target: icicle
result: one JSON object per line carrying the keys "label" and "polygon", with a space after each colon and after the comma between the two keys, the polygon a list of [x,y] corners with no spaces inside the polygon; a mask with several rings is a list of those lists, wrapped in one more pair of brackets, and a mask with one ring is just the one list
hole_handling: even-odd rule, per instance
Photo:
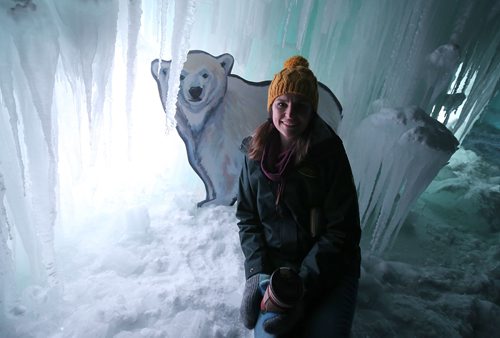
{"label": "icicle", "polygon": [[0,34],[0,46],[4,46],[0,50],[0,75],[0,92],[2,95],[3,101],[9,113],[10,118],[9,120],[14,140],[17,158],[20,168],[22,179],[23,190],[25,194],[26,186],[26,178],[25,167],[21,151],[20,135],[18,126],[19,124],[19,119],[16,102],[15,103],[12,73],[12,59],[10,51],[11,51],[12,43],[5,34]]}
{"label": "icicle", "polygon": [[[500,32],[496,30],[494,40],[496,43],[491,43],[475,63],[477,63],[476,70],[473,74],[468,76],[469,79],[464,86],[464,91],[467,97],[457,121],[451,128],[459,140],[462,141],[471,129],[474,123],[480,117],[488,103],[494,95],[500,76]],[[473,66],[468,65],[469,70],[468,74],[472,73]],[[500,24],[497,23],[497,29],[500,29]]]}
{"label": "icicle", "polygon": [[283,34],[281,47],[284,48],[285,48],[287,32],[288,32],[288,28],[292,11],[292,0],[288,0],[287,3],[288,3],[287,8],[287,16],[285,22],[285,24],[283,30]]}
{"label": "icicle", "polygon": [[427,61],[429,64],[426,80],[427,92],[422,103],[421,104],[428,107],[434,105],[436,100],[440,95],[444,95],[455,73],[459,66],[460,54],[460,50],[458,46],[453,44],[446,44],[440,46],[436,49],[428,56]]}
{"label": "icicle", "polygon": [[4,325],[5,302],[8,294],[12,294],[10,287],[12,279],[13,268],[12,253],[8,246],[8,241],[12,239],[11,230],[8,219],[5,204],[5,196],[6,190],[2,173],[0,171],[0,325]]}
{"label": "icicle", "polygon": [[141,25],[142,8],[141,10],[142,0],[129,0],[128,5],[128,34],[127,57],[127,80],[126,101],[127,123],[128,136],[129,158],[132,142],[131,138],[133,134],[132,125],[132,101],[134,94],[136,64],[137,50],[137,44],[139,32]]}
{"label": "icicle", "polygon": [[[160,48],[158,58],[160,60],[162,60],[164,56],[167,43],[168,36],[167,32],[168,16],[169,4],[168,0],[160,0],[159,14],[160,18],[159,19],[158,30],[159,28],[158,35],[160,38]],[[158,67],[158,71],[160,71],[161,65]]]}
{"label": "icicle", "polygon": [[301,51],[304,43],[305,38],[307,31],[309,28],[309,21],[313,5],[313,1],[311,0],[305,0],[302,6],[302,9],[300,15],[300,19],[297,38],[296,47],[298,51]]}
{"label": "icicle", "polygon": [[116,40],[117,30],[118,4],[117,0],[99,2],[54,2],[54,6],[62,23],[60,33],[64,42],[68,47],[63,50],[62,57],[66,69],[70,70],[68,75],[83,79],[85,91],[86,107],[89,130],[95,139],[99,134],[102,122],[102,113],[106,94],[106,90],[112,69]]}
{"label": "icicle", "polygon": [[[167,44],[168,35],[167,32],[168,16],[169,4],[168,0],[160,0],[159,13],[160,18],[159,19],[158,29],[159,29],[158,35],[160,38],[160,46],[158,59],[160,60],[160,64],[158,68],[158,73],[161,69],[161,61],[164,57]],[[166,105],[164,108],[166,116],[166,132],[169,133],[169,132],[175,124],[174,117],[175,113],[171,117],[167,112]],[[170,91],[166,94],[169,95]],[[159,73],[156,75],[159,77]]]}
{"label": "icicle", "polygon": [[447,162],[457,148],[458,142],[449,130],[443,125],[426,114],[420,109],[413,107],[403,109],[383,109],[363,120],[350,139],[346,147],[350,156],[355,180],[358,188],[360,211],[363,227],[373,231],[371,250],[380,253],[387,249],[398,233],[404,220],[408,213],[412,204],[430,183],[437,173]]}
{"label": "icicle", "polygon": [[7,212],[5,204],[5,197],[6,189],[2,172],[0,172],[0,230],[5,229],[4,234],[6,239],[12,240],[11,228],[8,219]]}
{"label": "icicle", "polygon": [[[29,266],[32,280],[38,283],[44,283],[46,275],[41,260],[40,246],[35,231],[35,225],[32,218],[33,214],[31,207],[32,186],[30,176],[33,167],[37,168],[42,162],[33,160],[33,165],[27,165],[26,185],[24,190],[24,184],[20,170],[20,163],[15,160],[16,156],[14,135],[7,120],[7,111],[0,105],[0,167],[4,196],[1,201],[4,208],[10,210],[9,225],[16,228],[9,231],[11,235],[18,233],[23,245],[14,248],[13,254],[19,253],[15,250],[24,250],[29,261]],[[29,95],[21,96],[19,103],[19,112],[30,117],[29,124],[37,124],[37,132],[35,144],[45,150],[41,151],[28,152],[32,155],[46,155],[41,157],[48,157],[39,121],[34,116],[33,109]],[[29,93],[28,85],[20,86],[17,81],[25,79],[19,79],[15,78],[13,84],[16,92]],[[26,149],[26,144],[31,142],[30,135],[25,135],[20,140],[22,148]],[[12,69],[19,73],[21,71],[16,64]],[[43,178],[42,182],[47,183],[49,179]],[[7,212],[1,211],[5,219]],[[9,259],[3,256],[0,260]],[[25,127],[21,129],[26,133]],[[25,163],[30,163],[27,158]],[[23,119],[20,117],[21,124]]]}
{"label": "icicle", "polygon": [[17,222],[25,250],[30,257],[30,262],[35,273],[34,279],[39,283],[47,282],[50,287],[58,286],[57,276],[54,272],[55,261],[54,254],[54,226],[56,214],[57,160],[57,134],[56,121],[53,117],[52,106],[56,72],[59,54],[58,34],[49,9],[44,2],[35,4],[30,3],[25,6],[13,6],[9,12],[12,23],[10,32],[19,58],[20,69],[14,68],[17,74],[23,73],[26,78],[13,81],[20,86],[16,88],[23,125],[24,144],[28,166],[25,192],[26,199],[19,196],[20,192],[16,190],[18,184],[13,184],[14,190],[9,193],[11,200],[18,200],[14,204],[18,218],[22,217],[20,213],[29,214],[27,225]]}
{"label": "icicle", "polygon": [[[42,125],[45,140],[51,159],[55,161],[55,148],[52,127],[53,123],[52,118],[52,105],[55,76],[59,53],[58,36],[57,31],[54,25],[51,21],[47,8],[39,5],[34,8],[30,7],[16,7],[11,13],[16,23],[16,27],[12,31],[12,37],[22,63],[22,69],[27,79],[32,98]],[[44,67],[39,67],[41,63]]]}
{"label": "icicle", "polygon": [[189,49],[189,43],[192,26],[194,22],[194,18],[196,7],[196,0],[181,1],[177,0],[175,4],[175,13],[174,24],[171,47],[172,53],[172,59],[169,76],[168,85],[167,101],[165,105],[165,110],[167,118],[167,129],[175,127],[175,118],[177,97],[180,85],[180,76],[183,65],[186,60]]}

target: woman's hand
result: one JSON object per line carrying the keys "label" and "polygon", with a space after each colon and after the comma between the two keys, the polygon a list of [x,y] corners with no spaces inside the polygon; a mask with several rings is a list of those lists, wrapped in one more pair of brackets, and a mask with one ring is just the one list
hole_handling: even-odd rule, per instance
{"label": "woman's hand", "polygon": [[263,322],[263,327],[265,331],[271,334],[276,335],[280,335],[290,331],[290,330],[294,328],[297,323],[301,318],[304,315],[303,310],[303,306],[301,302],[298,305],[291,309],[286,312],[278,313],[274,316],[267,320]]}
{"label": "woman's hand", "polygon": [[240,308],[240,316],[243,323],[246,328],[250,329],[254,328],[258,318],[260,311],[260,305],[262,298],[262,294],[261,290],[259,286],[263,281],[269,280],[270,276],[266,274],[256,274],[247,279],[244,291]]}

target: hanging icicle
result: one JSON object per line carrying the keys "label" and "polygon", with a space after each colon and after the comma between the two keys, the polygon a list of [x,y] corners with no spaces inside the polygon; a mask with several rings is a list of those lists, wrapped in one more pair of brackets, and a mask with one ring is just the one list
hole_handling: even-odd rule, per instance
{"label": "hanging icicle", "polygon": [[127,78],[126,103],[127,120],[128,144],[129,158],[132,145],[132,137],[133,133],[132,126],[132,104],[134,96],[134,92],[136,79],[136,71],[137,43],[141,26],[142,6],[142,0],[129,0],[128,5],[128,30],[127,53]]}
{"label": "hanging icicle", "polygon": [[175,127],[175,119],[177,97],[179,89],[181,72],[189,50],[191,29],[194,21],[194,17],[196,9],[196,0],[191,0],[187,1],[175,1],[175,11],[174,24],[171,43],[172,57],[172,61],[169,75],[167,101],[165,107],[165,111],[167,119],[167,131]]}

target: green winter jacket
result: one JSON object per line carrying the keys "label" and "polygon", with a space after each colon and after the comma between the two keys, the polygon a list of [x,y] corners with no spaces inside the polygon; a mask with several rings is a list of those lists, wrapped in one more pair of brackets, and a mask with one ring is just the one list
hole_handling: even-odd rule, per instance
{"label": "green winter jacket", "polygon": [[[241,245],[245,258],[245,270],[246,278],[258,273],[271,274],[276,268],[284,266],[294,268],[302,277],[306,289],[319,291],[331,289],[340,277],[347,276],[359,277],[360,269],[360,252],[359,243],[361,234],[357,196],[349,163],[341,140],[324,121],[317,117],[312,121],[311,147],[306,158],[287,172],[285,189],[279,207],[275,206],[277,183],[270,181],[262,172],[259,161],[251,160],[245,155],[244,165],[240,176],[236,216],[239,220],[238,224]],[[243,142],[242,148],[245,152],[248,140]],[[311,229],[311,222],[314,228],[320,228],[316,230]]]}

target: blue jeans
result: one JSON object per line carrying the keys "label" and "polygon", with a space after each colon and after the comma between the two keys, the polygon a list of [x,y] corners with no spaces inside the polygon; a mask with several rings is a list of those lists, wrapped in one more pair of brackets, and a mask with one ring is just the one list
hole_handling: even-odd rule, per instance
{"label": "blue jeans", "polygon": [[[358,289],[358,278],[354,277],[345,277],[340,281],[338,286],[316,307],[312,309],[309,314],[308,313],[301,324],[297,323],[292,330],[293,337],[297,337],[297,329],[304,328],[301,336],[309,338],[346,337],[350,336],[351,327],[354,315]],[[254,331],[254,338],[279,338],[266,332],[263,330],[263,322],[271,316],[276,315],[272,313],[261,313],[258,318]]]}

